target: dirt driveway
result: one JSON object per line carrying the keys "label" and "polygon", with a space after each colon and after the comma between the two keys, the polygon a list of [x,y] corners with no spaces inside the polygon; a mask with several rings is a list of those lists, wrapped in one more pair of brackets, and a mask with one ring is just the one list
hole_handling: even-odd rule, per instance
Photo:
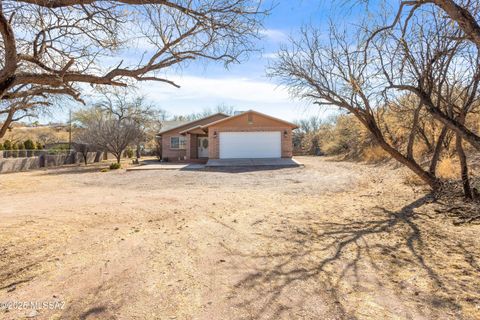
{"label": "dirt driveway", "polygon": [[0,310],[0,319],[16,319],[28,316],[37,319],[480,319],[480,225],[455,226],[435,212],[428,196],[405,185],[400,170],[304,157],[305,168],[238,172],[176,171],[99,172],[98,168],[74,168],[3,175],[0,179],[0,304],[10,304],[11,310]]}

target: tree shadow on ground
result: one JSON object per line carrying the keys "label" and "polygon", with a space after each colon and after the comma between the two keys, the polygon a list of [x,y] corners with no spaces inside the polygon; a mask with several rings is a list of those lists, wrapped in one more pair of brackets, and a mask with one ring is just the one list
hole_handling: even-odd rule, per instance
{"label": "tree shadow on ground", "polygon": [[[415,211],[433,198],[429,195],[416,200],[397,211],[391,211],[381,207],[375,207],[367,213],[345,222],[330,222],[300,221],[294,226],[288,224],[275,230],[264,230],[256,235],[275,245],[266,252],[259,254],[243,253],[227,248],[230,253],[240,259],[247,257],[256,261],[255,269],[235,284],[231,297],[235,304],[253,319],[275,319],[281,316],[291,317],[328,314],[335,318],[356,319],[369,299],[373,305],[381,305],[385,315],[410,318],[420,315],[429,318],[443,317],[447,314],[463,319],[462,301],[474,305],[480,303],[478,272],[478,258],[469,250],[458,246],[460,239],[449,239],[434,230],[429,230],[429,217]],[[466,262],[460,266],[444,258],[453,256],[459,261]],[[322,310],[319,314],[314,314],[313,309]],[[303,296],[300,300],[294,296]]]}
{"label": "tree shadow on ground", "polygon": [[206,172],[230,173],[245,173],[265,171],[273,171],[291,169],[298,169],[302,167],[282,166],[235,166],[237,167],[232,166],[230,167],[207,167],[199,170]]}

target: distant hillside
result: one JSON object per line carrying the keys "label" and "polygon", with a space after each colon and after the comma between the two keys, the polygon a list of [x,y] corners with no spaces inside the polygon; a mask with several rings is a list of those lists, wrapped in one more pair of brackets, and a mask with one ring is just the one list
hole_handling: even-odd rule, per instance
{"label": "distant hillside", "polygon": [[45,145],[46,144],[62,142],[68,141],[68,125],[64,124],[57,124],[39,125],[35,126],[20,124],[16,124],[12,129],[7,132],[5,136],[1,141],[10,140],[13,142],[24,141],[30,139],[36,142],[37,141]]}

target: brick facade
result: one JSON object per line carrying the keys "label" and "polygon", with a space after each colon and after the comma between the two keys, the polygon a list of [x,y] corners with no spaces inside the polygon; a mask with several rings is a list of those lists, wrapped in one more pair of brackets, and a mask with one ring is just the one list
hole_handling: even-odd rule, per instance
{"label": "brick facade", "polygon": [[[223,115],[217,115],[190,123],[171,131],[162,134],[162,158],[168,158],[169,161],[177,161],[194,159],[198,159],[198,134],[186,134],[186,150],[171,149],[170,144],[170,137],[174,136],[179,138],[181,131],[200,125],[213,124],[208,127],[209,153],[209,159],[219,159],[219,154],[220,132],[264,132],[279,131],[281,134],[281,154],[282,158],[288,158],[293,157],[292,131],[295,127],[291,124],[285,122],[271,117],[254,112],[248,112],[231,118],[227,118]],[[226,120],[216,123],[213,122],[225,119]]]}
{"label": "brick facade", "polygon": [[[192,159],[196,158],[197,148],[196,150],[197,142],[197,138],[194,139],[191,137],[186,136],[187,140],[186,145],[186,149],[183,150],[179,149],[172,149],[170,145],[170,137],[178,137],[183,136],[179,133],[182,131],[198,125],[203,125],[226,118],[228,116],[221,114],[216,114],[209,117],[197,120],[163,133],[161,133],[162,141],[162,159],[168,159],[168,161],[178,161],[186,159]],[[189,143],[189,140],[194,143]]]}
{"label": "brick facade", "polygon": [[208,128],[209,140],[209,159],[219,159],[219,150],[220,132],[250,132],[254,131],[258,132],[267,131],[281,131],[281,154],[282,158],[289,158],[293,156],[292,131],[292,127],[283,122],[256,114],[247,113],[238,117],[228,120],[223,121],[217,124],[214,124]]}

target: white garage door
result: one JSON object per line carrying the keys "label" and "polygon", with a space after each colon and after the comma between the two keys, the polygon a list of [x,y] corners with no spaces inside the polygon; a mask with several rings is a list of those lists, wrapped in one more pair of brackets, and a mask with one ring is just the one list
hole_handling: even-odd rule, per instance
{"label": "white garage door", "polygon": [[273,131],[271,132],[220,132],[219,140],[220,156],[221,159],[237,158],[281,158],[281,132],[277,131]]}

